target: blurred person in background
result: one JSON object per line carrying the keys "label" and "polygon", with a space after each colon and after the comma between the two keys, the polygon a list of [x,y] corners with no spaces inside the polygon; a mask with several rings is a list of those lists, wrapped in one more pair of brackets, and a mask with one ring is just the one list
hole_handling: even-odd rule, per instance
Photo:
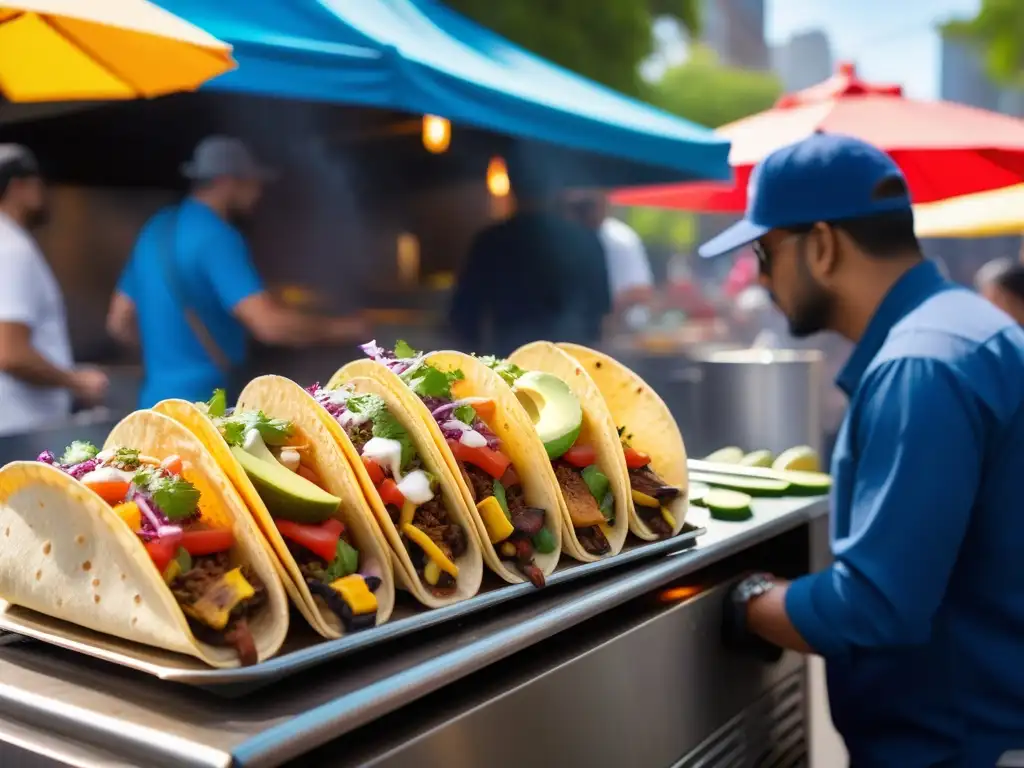
{"label": "blurred person in background", "polygon": [[590,344],[600,341],[602,322],[611,309],[608,275],[603,248],[595,232],[566,217],[559,204],[558,191],[544,168],[530,162],[530,158],[512,156],[508,162],[508,174],[516,205],[515,213],[506,220],[488,226],[474,238],[454,292],[449,317],[452,332],[463,350],[506,355],[521,345],[541,338]]}
{"label": "blurred person in background", "polygon": [[264,344],[299,347],[352,342],[363,339],[368,331],[365,323],[358,318],[314,316],[288,307],[268,293],[255,268],[239,225],[251,216],[272,173],[257,162],[243,142],[233,137],[211,136],[200,142],[182,172],[192,185],[190,194],[181,204],[161,210],[143,227],[111,301],[107,319],[107,331],[122,344],[141,346],[145,374],[138,407],[148,407],[165,398],[206,400],[215,388],[233,388],[232,373],[246,360],[247,333]]}
{"label": "blurred person in background", "polygon": [[992,260],[980,268],[975,278],[975,286],[983,296],[1010,316],[1019,324],[1024,325],[1024,265],[1009,258]]}
{"label": "blurred person in background", "polygon": [[832,329],[857,344],[836,382],[851,399],[832,458],[831,541],[834,562],[822,571],[789,581],[763,573],[742,578],[729,591],[723,634],[731,646],[776,659],[784,648],[825,657],[832,719],[845,740],[852,766],[990,766],[1024,742],[1024,571],[1019,564],[1024,541],[1024,519],[1016,505],[1024,448],[1024,330],[976,294],[943,278],[935,264],[924,259],[915,233],[910,194],[900,168],[884,151],[851,137],[819,133],[770,154],[752,172],[745,218],[700,250],[709,257],[754,243],[764,284],[797,338]]}
{"label": "blurred person in background", "polygon": [[73,396],[83,405],[95,405],[102,402],[108,387],[107,375],[96,368],[74,366],[62,292],[30,230],[44,222],[47,212],[45,184],[34,156],[27,148],[12,144],[0,144],[0,435],[31,431],[66,420],[70,414]]}
{"label": "blurred person in background", "polygon": [[596,232],[604,251],[613,311],[620,311],[634,304],[644,303],[650,299],[653,293],[654,279],[647,253],[639,234],[626,223],[610,215],[606,195],[597,191],[572,191],[566,197],[566,204],[570,217]]}

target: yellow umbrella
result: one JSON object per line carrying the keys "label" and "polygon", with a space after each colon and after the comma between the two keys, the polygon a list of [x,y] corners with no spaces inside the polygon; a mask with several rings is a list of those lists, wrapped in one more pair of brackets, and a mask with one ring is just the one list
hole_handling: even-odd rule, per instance
{"label": "yellow umbrella", "polygon": [[915,227],[919,237],[982,237],[1006,235],[1018,235],[1024,233],[1024,184],[915,206]]}
{"label": "yellow umbrella", "polygon": [[0,90],[9,100],[19,102],[97,100],[154,97],[173,92],[193,90],[210,79],[235,67],[230,46],[190,23],[145,0],[0,0]]}

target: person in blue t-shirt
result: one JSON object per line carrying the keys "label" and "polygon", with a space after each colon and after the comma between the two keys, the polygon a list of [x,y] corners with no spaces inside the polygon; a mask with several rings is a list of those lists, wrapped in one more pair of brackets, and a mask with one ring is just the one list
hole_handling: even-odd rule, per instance
{"label": "person in blue t-shirt", "polygon": [[784,648],[825,657],[832,718],[846,742],[851,766],[950,767],[994,766],[1004,753],[1024,747],[1024,520],[1019,501],[1024,452],[1024,330],[1012,319],[969,289],[950,282],[920,252],[906,180],[895,162],[879,149],[851,137],[819,133],[770,155],[752,172],[746,218],[700,249],[708,257],[753,244],[759,260],[760,278],[798,337],[830,329],[857,345],[836,380],[850,401],[832,456],[831,541],[835,562],[823,571],[790,581],[762,573],[743,578],[730,591],[724,630],[730,645],[770,658]]}
{"label": "person in blue t-shirt", "polygon": [[261,197],[263,186],[273,173],[259,165],[240,139],[214,135],[201,141],[182,173],[193,183],[190,195],[179,205],[161,210],[144,225],[112,298],[107,319],[108,333],[126,345],[140,344],[145,372],[138,407],[148,407],[165,398],[205,400],[215,388],[229,386],[230,371],[245,362],[248,335],[265,344],[299,347],[357,341],[367,335],[366,323],[357,318],[315,316],[286,307],[267,292],[253,264],[248,247],[235,223],[251,214]]}

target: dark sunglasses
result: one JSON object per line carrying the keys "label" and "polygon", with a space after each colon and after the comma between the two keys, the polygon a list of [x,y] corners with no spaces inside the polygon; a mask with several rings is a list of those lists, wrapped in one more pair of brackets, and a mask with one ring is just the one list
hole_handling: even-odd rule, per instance
{"label": "dark sunglasses", "polygon": [[[765,276],[770,276],[771,270],[771,254],[760,240],[755,240],[752,244],[752,248],[758,263],[760,273]],[[807,235],[811,231],[809,227],[806,231],[791,232],[779,242],[780,244],[785,242],[792,238],[801,238]]]}

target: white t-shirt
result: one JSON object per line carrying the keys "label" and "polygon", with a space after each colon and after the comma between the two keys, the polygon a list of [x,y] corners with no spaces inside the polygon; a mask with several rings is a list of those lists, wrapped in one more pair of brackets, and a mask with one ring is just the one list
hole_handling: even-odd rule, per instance
{"label": "white t-shirt", "polygon": [[625,290],[638,287],[648,287],[653,285],[653,276],[645,249],[639,235],[626,223],[607,216],[600,226],[598,234],[604,248],[611,294],[613,300]]}
{"label": "white t-shirt", "polygon": [[[59,368],[71,368],[73,361],[62,292],[50,268],[33,238],[8,216],[0,212],[0,322],[21,323],[30,329],[32,347]],[[0,373],[0,435],[24,432],[67,419],[70,413],[71,397],[67,390],[28,385],[5,373]]]}

